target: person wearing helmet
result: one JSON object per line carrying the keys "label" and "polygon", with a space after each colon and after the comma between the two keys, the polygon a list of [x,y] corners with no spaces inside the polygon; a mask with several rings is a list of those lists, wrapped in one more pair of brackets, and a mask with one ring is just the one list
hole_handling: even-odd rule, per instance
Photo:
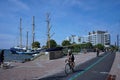
{"label": "person wearing helmet", "polygon": [[65,63],[66,61],[70,62],[70,63],[74,69],[75,64],[74,59],[75,61],[74,55],[73,55],[71,50],[68,50],[67,60],[66,58]]}

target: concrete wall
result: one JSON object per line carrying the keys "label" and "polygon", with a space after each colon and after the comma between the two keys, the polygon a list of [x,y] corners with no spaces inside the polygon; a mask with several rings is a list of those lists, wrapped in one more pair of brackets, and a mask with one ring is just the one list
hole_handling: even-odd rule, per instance
{"label": "concrete wall", "polygon": [[64,55],[62,51],[51,51],[49,52],[42,52],[42,56],[41,54],[40,59],[44,59],[49,60],[57,59],[63,57]]}
{"label": "concrete wall", "polygon": [[50,60],[55,59],[57,59],[63,57],[63,55],[64,55],[62,51],[50,51],[49,54],[49,58]]}

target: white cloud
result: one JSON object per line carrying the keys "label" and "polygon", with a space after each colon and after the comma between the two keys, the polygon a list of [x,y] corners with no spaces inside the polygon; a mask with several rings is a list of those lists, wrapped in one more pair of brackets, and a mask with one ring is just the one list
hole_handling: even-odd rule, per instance
{"label": "white cloud", "polygon": [[106,10],[110,8],[115,6],[120,5],[120,1],[119,0],[113,1],[115,0],[107,0],[103,1],[99,0],[63,0],[63,4],[62,4],[64,7],[69,6],[67,7],[72,7],[76,6],[77,8],[89,11],[90,10],[94,10],[102,8],[100,9],[106,9]]}
{"label": "white cloud", "polygon": [[11,2],[17,7],[22,9],[29,10],[30,9],[28,5],[19,0],[8,0]]}
{"label": "white cloud", "polygon": [[75,6],[81,9],[86,10],[91,10],[95,9],[95,6],[97,5],[95,5],[97,1],[92,2],[94,1],[84,0],[64,0],[62,5],[65,7],[66,6],[72,7]]}

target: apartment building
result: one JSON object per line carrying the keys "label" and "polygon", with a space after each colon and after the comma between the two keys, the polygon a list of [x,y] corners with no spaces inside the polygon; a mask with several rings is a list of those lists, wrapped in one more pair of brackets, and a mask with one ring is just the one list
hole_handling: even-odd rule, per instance
{"label": "apartment building", "polygon": [[102,44],[103,45],[106,47],[109,47],[110,43],[110,34],[106,31],[92,31],[94,32],[89,32],[87,36],[84,36],[82,37],[74,35],[75,36],[71,35],[72,36],[65,38],[68,40],[72,43],[74,42],[78,44],[85,43],[89,42],[93,44],[92,45]]}
{"label": "apartment building", "polygon": [[92,43],[93,45],[100,44],[101,44],[107,47],[110,45],[110,34],[106,31],[92,31],[94,32],[89,32],[88,37],[88,41]]}

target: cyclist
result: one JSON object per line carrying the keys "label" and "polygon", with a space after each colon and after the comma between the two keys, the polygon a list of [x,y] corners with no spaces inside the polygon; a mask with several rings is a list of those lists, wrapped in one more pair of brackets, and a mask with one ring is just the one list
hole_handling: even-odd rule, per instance
{"label": "cyclist", "polygon": [[67,62],[68,61],[72,67],[73,69],[75,65],[74,59],[74,55],[73,55],[71,50],[68,50],[67,60],[66,58],[65,62]]}

